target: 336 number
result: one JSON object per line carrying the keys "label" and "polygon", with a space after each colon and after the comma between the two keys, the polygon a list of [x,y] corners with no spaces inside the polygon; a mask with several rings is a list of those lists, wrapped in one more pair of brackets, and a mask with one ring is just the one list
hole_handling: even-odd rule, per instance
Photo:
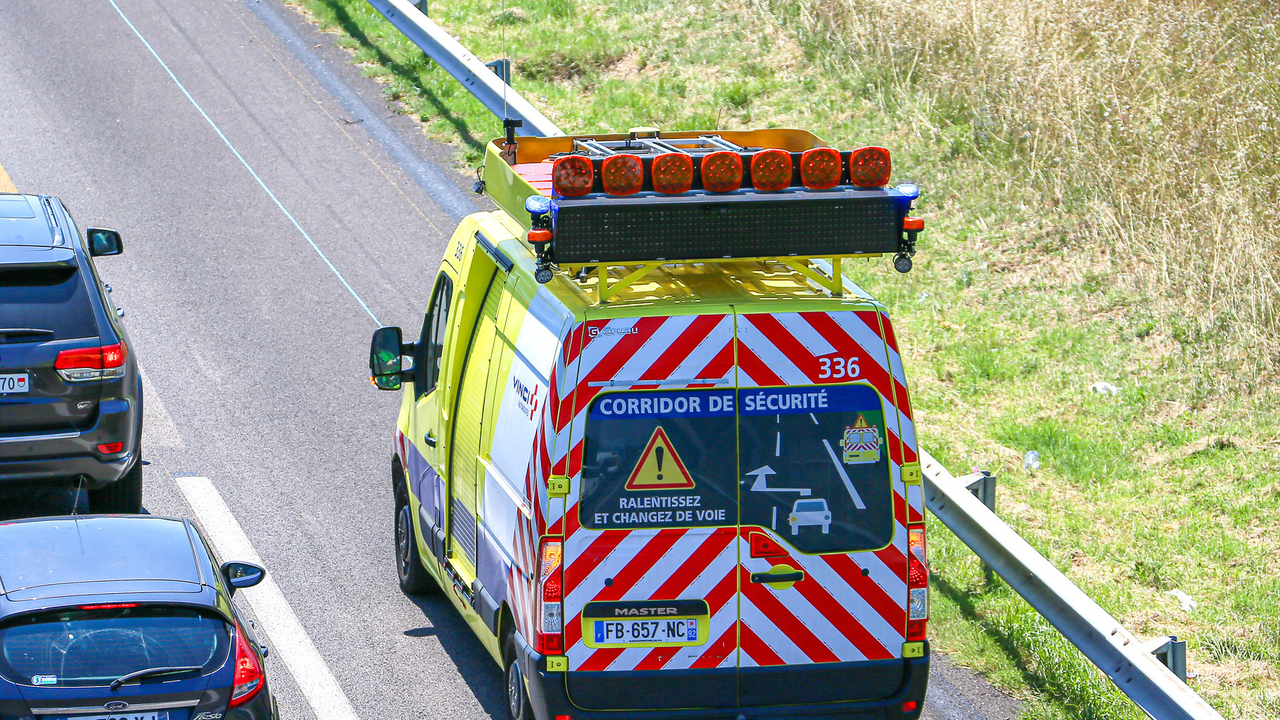
{"label": "336 number", "polygon": [[818,360],[820,364],[819,378],[824,379],[829,378],[836,379],[857,377],[860,373],[860,367],[856,364],[860,359],[859,357],[839,358],[822,357]]}

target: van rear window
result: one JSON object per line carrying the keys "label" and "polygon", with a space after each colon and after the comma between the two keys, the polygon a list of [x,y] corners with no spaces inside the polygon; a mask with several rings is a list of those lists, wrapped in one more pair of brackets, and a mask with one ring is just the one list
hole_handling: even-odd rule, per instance
{"label": "van rear window", "polygon": [[206,675],[225,664],[229,653],[231,633],[227,624],[219,618],[181,607],[140,605],[95,609],[66,609],[21,617],[0,629],[0,675],[13,682],[24,685],[100,686],[131,672],[154,667],[199,666]]}
{"label": "van rear window", "polygon": [[[7,342],[42,342],[55,340],[97,337],[98,332],[86,288],[77,268],[34,268],[0,268],[0,329],[29,329],[50,331],[7,335]],[[0,336],[0,342],[6,342],[6,336]]]}
{"label": "van rear window", "polygon": [[832,385],[817,387],[791,387],[739,391],[740,464],[743,476],[750,481],[742,487],[742,525],[761,526],[773,530],[804,553],[823,553],[875,549],[888,545],[893,535],[894,524],[884,412],[878,392],[868,385]]}
{"label": "van rear window", "polygon": [[580,525],[594,529],[733,526],[737,523],[736,438],[733,392],[724,390],[675,390],[669,391],[609,393],[597,398],[590,409],[586,430],[579,510]]}

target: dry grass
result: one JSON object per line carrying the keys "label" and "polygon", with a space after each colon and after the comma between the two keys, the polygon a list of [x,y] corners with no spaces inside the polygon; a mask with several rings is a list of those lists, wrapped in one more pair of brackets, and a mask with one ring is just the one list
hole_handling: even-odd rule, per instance
{"label": "dry grass", "polygon": [[1219,390],[1235,390],[1275,371],[1280,323],[1280,231],[1280,165],[1274,153],[1280,142],[1280,44],[1275,30],[1280,8],[1273,0],[911,0],[756,0],[808,40],[814,60],[857,77],[865,93],[890,111],[908,110],[915,132],[936,140],[955,127],[972,127],[971,149],[991,159],[991,179],[1029,213],[1052,218],[1056,236],[1044,239],[1071,248],[1107,249],[1111,281],[1160,307],[1160,331],[1203,350],[1205,357],[1243,372],[1219,378]]}

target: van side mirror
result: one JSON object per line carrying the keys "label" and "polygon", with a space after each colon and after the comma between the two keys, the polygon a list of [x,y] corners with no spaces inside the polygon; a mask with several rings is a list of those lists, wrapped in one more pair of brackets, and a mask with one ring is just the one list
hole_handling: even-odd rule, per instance
{"label": "van side mirror", "polygon": [[402,361],[402,333],[399,327],[390,326],[379,328],[373,335],[370,350],[369,366],[373,384],[381,390],[398,390],[401,385]]}
{"label": "van side mirror", "polygon": [[89,227],[86,232],[90,255],[94,257],[120,255],[123,251],[122,239],[117,231],[108,229]]}
{"label": "van side mirror", "polygon": [[251,587],[260,583],[265,577],[266,572],[264,568],[254,564],[245,562],[226,562],[221,567],[222,574],[229,587],[232,594],[238,589]]}

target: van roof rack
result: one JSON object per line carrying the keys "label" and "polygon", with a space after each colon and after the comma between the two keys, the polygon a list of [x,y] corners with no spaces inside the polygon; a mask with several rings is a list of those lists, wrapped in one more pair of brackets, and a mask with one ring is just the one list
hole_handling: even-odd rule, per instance
{"label": "van roof rack", "polygon": [[[537,281],[548,283],[557,270],[581,276],[584,271],[597,270],[601,302],[660,265],[678,263],[713,263],[752,260],[776,261],[797,270],[837,296],[843,293],[839,270],[843,258],[894,255],[896,270],[908,273],[923,220],[908,216],[920,190],[913,184],[888,185],[892,167],[888,149],[871,146],[839,152],[807,131],[787,130],[661,132],[654,128],[632,128],[628,133],[536,138],[498,138],[487,145],[482,185],[503,210],[526,229],[525,238],[538,258]],[[608,286],[610,265],[636,269]],[[814,257],[830,262],[815,265]]]}

